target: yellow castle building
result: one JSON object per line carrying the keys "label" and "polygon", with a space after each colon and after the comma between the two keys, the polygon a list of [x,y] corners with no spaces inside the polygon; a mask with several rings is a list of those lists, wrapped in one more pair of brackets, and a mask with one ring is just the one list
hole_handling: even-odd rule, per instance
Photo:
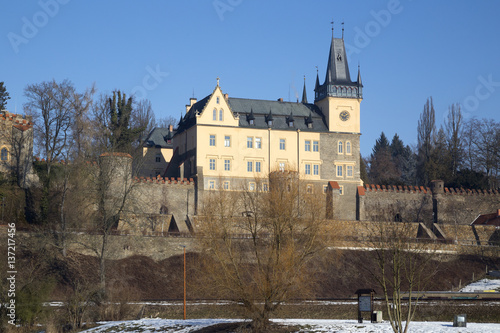
{"label": "yellow castle building", "polygon": [[360,176],[360,105],[362,98],[362,84],[359,69],[356,82],[351,80],[346,54],[344,40],[332,36],[324,84],[320,84],[318,74],[316,79],[314,103],[308,103],[305,85],[301,102],[287,102],[280,99],[274,101],[231,97],[224,93],[217,78],[217,84],[212,93],[199,101],[192,97],[186,108],[186,114],[181,118],[177,128],[170,137],[173,153],[164,176],[171,177],[192,178],[196,181],[197,192],[215,189],[238,190],[243,188],[253,190],[262,185],[261,190],[266,190],[269,184],[265,181],[255,182],[274,171],[297,171],[306,183],[309,191],[323,195],[331,187],[343,209],[336,210],[338,218],[355,219],[357,186],[362,185]]}

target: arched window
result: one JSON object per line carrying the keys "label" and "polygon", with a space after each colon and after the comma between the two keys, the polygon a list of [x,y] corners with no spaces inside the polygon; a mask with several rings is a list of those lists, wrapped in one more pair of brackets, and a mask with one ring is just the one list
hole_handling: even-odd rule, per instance
{"label": "arched window", "polygon": [[2,148],[1,151],[1,161],[7,161],[8,159],[8,152],[7,148]]}
{"label": "arched window", "polygon": [[351,143],[352,142],[348,141],[346,143],[346,154],[351,154]]}
{"label": "arched window", "polygon": [[338,141],[338,152],[339,154],[343,154],[343,141]]}
{"label": "arched window", "polygon": [[223,111],[221,108],[219,111],[219,121],[223,121]]}
{"label": "arched window", "polygon": [[167,213],[168,215],[168,208],[164,205],[162,205],[160,209],[160,214],[166,215]]}
{"label": "arched window", "polygon": [[216,121],[217,119],[217,111],[214,107],[213,112],[213,120]]}

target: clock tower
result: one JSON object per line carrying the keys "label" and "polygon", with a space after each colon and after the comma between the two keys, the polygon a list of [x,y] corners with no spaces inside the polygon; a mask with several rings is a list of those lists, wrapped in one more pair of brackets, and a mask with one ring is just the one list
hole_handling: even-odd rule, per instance
{"label": "clock tower", "polygon": [[358,76],[356,82],[351,81],[347,60],[345,46],[343,38],[334,38],[332,34],[332,39],[330,49],[325,80],[321,86],[319,83],[319,77],[316,78],[315,93],[315,98],[314,102],[322,112],[325,117],[326,123],[330,132],[337,132],[360,133],[360,105],[362,98],[362,90],[363,86],[361,82],[360,70],[358,65]]}

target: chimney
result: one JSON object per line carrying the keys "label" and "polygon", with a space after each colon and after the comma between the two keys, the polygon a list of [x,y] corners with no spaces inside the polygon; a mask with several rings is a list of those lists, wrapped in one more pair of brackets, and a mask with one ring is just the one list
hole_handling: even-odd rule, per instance
{"label": "chimney", "polygon": [[171,124],[169,124],[169,132],[173,132],[173,125]]}
{"label": "chimney", "polygon": [[280,102],[283,102],[283,98],[278,98],[279,103]]}
{"label": "chimney", "polygon": [[500,209],[497,209],[497,217],[500,217]]}
{"label": "chimney", "polygon": [[186,114],[190,109],[197,101],[197,99],[195,98],[190,98],[190,103],[186,105]]}
{"label": "chimney", "polygon": [[226,92],[224,95],[224,98],[227,102],[228,98],[228,94]]}

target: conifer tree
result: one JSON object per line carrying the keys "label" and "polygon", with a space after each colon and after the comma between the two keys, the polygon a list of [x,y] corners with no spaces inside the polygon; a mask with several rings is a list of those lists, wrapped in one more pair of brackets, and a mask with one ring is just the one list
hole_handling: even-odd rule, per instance
{"label": "conifer tree", "polygon": [[109,142],[112,150],[122,152],[131,152],[133,142],[139,139],[139,135],[145,129],[141,128],[132,128],[130,124],[131,116],[133,109],[132,105],[133,103],[132,97],[126,98],[126,95],[121,93],[120,91],[115,91],[112,98],[109,98],[109,114],[110,118],[109,127],[110,133]]}
{"label": "conifer tree", "polygon": [[6,90],[6,88],[4,84],[4,82],[0,82],[0,110],[2,110],[6,109],[7,100],[10,99],[9,94]]}

